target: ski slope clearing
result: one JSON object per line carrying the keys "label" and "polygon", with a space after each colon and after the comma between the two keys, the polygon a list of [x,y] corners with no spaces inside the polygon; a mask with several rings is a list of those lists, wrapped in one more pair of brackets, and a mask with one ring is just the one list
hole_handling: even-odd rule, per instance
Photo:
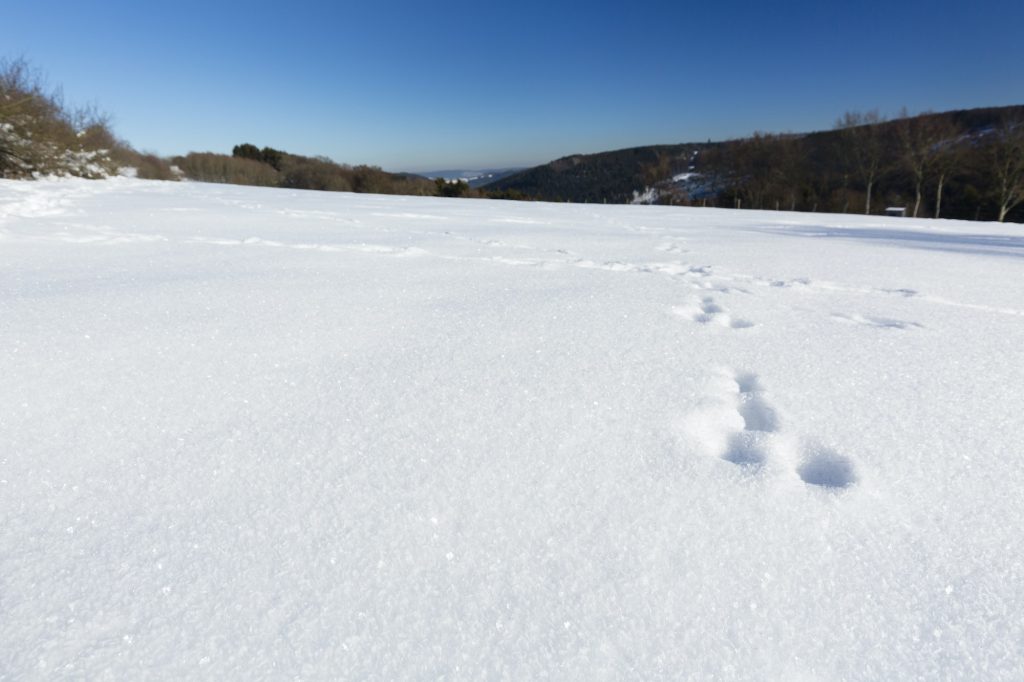
{"label": "ski slope clearing", "polygon": [[772,212],[526,203],[305,192],[123,179],[0,183],[0,678],[403,679],[1024,679],[1024,226]]}

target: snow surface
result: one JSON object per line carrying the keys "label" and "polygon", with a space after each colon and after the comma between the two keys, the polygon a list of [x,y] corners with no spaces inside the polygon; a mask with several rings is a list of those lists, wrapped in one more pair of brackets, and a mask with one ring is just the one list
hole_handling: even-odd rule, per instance
{"label": "snow surface", "polygon": [[0,184],[0,678],[459,679],[1024,679],[1024,409],[1024,226],[870,217],[654,207],[574,205],[320,193],[116,178]]}

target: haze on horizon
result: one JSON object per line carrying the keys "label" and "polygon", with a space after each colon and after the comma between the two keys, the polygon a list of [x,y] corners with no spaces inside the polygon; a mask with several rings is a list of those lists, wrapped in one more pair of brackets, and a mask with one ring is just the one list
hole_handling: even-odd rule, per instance
{"label": "haze on horizon", "polygon": [[759,131],[809,131],[829,128],[845,110],[877,110],[892,117],[903,107],[913,112],[1021,104],[1024,93],[1024,43],[1015,35],[1024,18],[1024,4],[1007,0],[981,0],[966,11],[960,3],[912,0],[894,5],[875,0],[853,7],[798,1],[779,6],[736,0],[714,5],[660,2],[639,6],[600,1],[578,8],[530,1],[509,5],[463,2],[436,4],[398,2],[374,7],[318,2],[287,8],[268,2],[249,3],[244,10],[188,0],[155,6],[113,0],[97,6],[65,2],[45,6],[22,3],[6,8],[0,31],[0,57],[25,57],[75,104],[92,104],[111,114],[116,132],[137,148],[167,155],[196,151],[228,152],[240,142],[406,171],[536,165],[564,155],[650,144],[726,139]]}

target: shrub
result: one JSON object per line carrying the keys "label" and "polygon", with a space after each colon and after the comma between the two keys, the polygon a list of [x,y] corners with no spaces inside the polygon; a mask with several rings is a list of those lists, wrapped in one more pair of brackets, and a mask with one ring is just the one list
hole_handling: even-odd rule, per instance
{"label": "shrub", "polygon": [[91,108],[72,111],[65,106],[59,91],[48,92],[40,76],[31,69],[25,59],[0,60],[0,177],[29,177],[40,174],[78,175],[85,177],[103,177],[116,171],[116,164],[112,155],[118,144],[111,131],[107,117]]}
{"label": "shrub", "polygon": [[265,186],[278,186],[279,173],[267,164],[258,161],[208,152],[202,153],[193,152],[181,157],[175,157],[173,161],[183,172],[187,178],[205,182]]}
{"label": "shrub", "polygon": [[175,181],[180,179],[167,160],[150,153],[141,153],[135,150],[125,143],[120,141],[116,141],[112,156],[119,167],[130,167],[136,169],[136,177],[141,179],[170,180]]}

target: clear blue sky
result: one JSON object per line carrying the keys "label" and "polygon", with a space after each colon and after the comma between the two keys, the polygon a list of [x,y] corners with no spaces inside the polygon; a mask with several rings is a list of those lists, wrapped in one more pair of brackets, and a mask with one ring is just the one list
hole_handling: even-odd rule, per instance
{"label": "clear blue sky", "polygon": [[167,155],[194,150],[227,152],[240,141],[401,170],[532,165],[568,154],[648,144],[721,139],[762,131],[802,131],[829,128],[844,111],[876,109],[892,116],[904,105],[912,112],[1024,103],[1024,0],[811,2],[732,0],[693,2],[424,1],[296,2],[172,2],[16,0],[5,4],[0,22],[0,57],[24,56],[75,104],[95,104],[112,115],[116,132],[137,147]]}

